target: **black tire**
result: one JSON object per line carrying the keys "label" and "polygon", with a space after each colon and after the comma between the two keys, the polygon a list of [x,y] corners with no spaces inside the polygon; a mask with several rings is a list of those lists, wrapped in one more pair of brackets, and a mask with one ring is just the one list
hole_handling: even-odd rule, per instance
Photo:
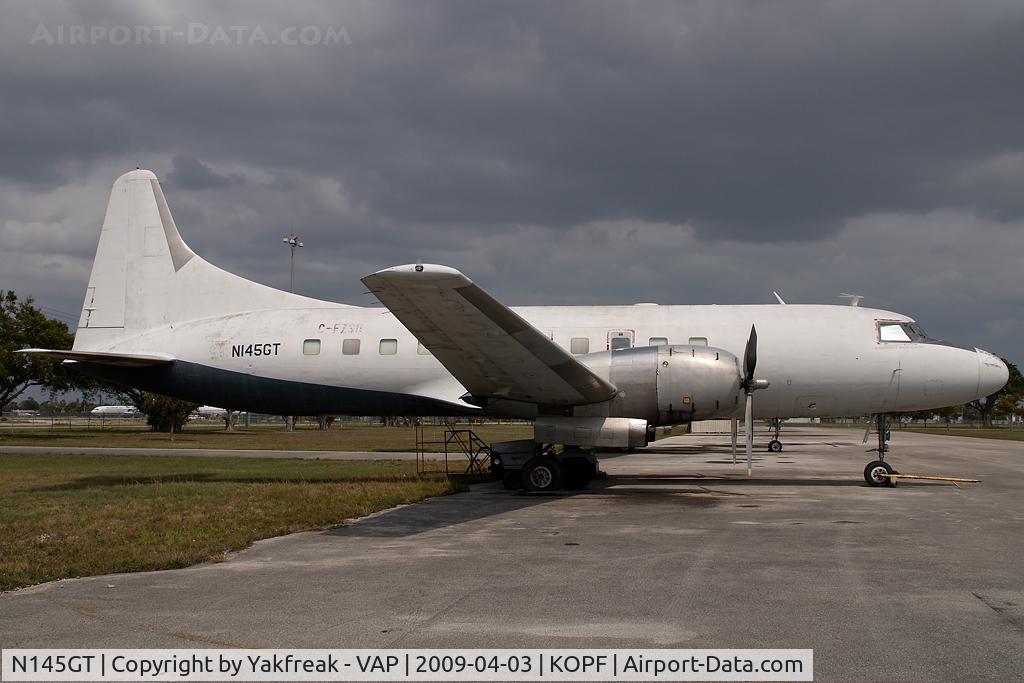
{"label": "black tire", "polygon": [[502,476],[502,483],[505,488],[511,490],[519,490],[523,488],[523,470],[506,470]]}
{"label": "black tire", "polygon": [[563,484],[566,489],[573,490],[580,490],[585,488],[592,480],[596,473],[596,464],[585,458],[579,457],[573,457],[571,458],[563,458],[561,464]]}
{"label": "black tire", "polygon": [[894,474],[897,472],[887,463],[881,460],[877,460],[869,463],[865,468],[864,473],[864,477],[869,486],[876,487],[884,486],[893,487],[897,485],[894,479],[884,475],[889,474]]}
{"label": "black tire", "polygon": [[562,475],[560,467],[556,459],[549,456],[542,456],[531,459],[523,469],[523,482],[527,490],[538,492],[548,492],[560,490],[562,483]]}
{"label": "black tire", "polygon": [[777,453],[782,452],[783,448],[782,442],[776,439],[774,439],[769,442],[768,447],[768,451]]}

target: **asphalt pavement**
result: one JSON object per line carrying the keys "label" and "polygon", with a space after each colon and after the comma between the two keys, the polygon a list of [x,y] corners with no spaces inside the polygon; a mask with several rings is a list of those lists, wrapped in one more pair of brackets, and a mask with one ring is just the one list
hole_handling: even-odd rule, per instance
{"label": "asphalt pavement", "polygon": [[902,472],[979,478],[983,482],[959,488],[943,482],[902,482],[895,488],[866,487],[861,472],[872,457],[857,430],[801,428],[783,430],[784,452],[767,453],[759,442],[753,478],[732,462],[727,435],[672,437],[637,453],[602,459],[608,478],[577,494],[519,495],[488,483],[471,491],[379,513],[329,531],[299,534],[263,541],[219,563],[178,570],[66,580],[0,595],[0,646],[9,647],[577,647],[814,648],[816,681],[1024,681],[1024,443],[894,432],[890,460]]}

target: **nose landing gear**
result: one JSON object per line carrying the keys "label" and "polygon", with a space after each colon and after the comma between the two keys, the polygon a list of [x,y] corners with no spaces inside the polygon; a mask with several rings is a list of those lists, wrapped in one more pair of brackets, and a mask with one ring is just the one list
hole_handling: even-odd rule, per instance
{"label": "nose landing gear", "polygon": [[773,437],[768,444],[768,451],[776,453],[783,451],[783,445],[779,438],[781,427],[781,419],[777,417],[771,419],[770,424],[771,428],[773,431]]}
{"label": "nose landing gear", "polygon": [[896,487],[896,479],[887,475],[898,473],[889,463],[884,461],[885,454],[889,449],[887,442],[890,438],[887,415],[879,414],[876,418],[878,437],[878,446],[875,450],[878,454],[878,459],[869,463],[864,469],[864,478],[868,485],[874,487],[885,486]]}

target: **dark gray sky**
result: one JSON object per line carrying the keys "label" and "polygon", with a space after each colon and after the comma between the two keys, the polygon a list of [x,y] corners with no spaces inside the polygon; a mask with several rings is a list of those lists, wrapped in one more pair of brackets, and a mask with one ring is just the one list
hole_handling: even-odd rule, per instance
{"label": "dark gray sky", "polygon": [[[458,267],[506,303],[766,303],[775,288],[790,302],[833,303],[840,292],[865,294],[864,304],[914,315],[935,336],[980,346],[1021,362],[1024,223],[1024,3],[1016,2],[487,2],[321,3],[4,2],[0,7],[0,284],[77,318],[112,180],[137,165],[158,173],[184,239],[203,257],[233,272],[274,286],[287,287],[289,257],[280,237],[294,229],[308,245],[297,257],[296,290],[312,296],[358,304],[372,304],[358,278],[380,268],[421,259]],[[135,27],[150,27],[149,45]],[[70,44],[75,29],[88,44]]]}

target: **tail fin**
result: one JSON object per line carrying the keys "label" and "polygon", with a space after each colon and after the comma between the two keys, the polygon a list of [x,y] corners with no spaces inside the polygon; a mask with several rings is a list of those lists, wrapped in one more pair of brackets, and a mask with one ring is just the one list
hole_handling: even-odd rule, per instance
{"label": "tail fin", "polygon": [[183,321],[260,309],[284,307],[301,308],[339,305],[296,295],[253,282],[216,268],[195,254],[180,236],[156,176],[148,170],[135,170],[120,176],[113,185],[87,290],[74,346],[75,350],[103,350],[117,340],[144,330]]}

